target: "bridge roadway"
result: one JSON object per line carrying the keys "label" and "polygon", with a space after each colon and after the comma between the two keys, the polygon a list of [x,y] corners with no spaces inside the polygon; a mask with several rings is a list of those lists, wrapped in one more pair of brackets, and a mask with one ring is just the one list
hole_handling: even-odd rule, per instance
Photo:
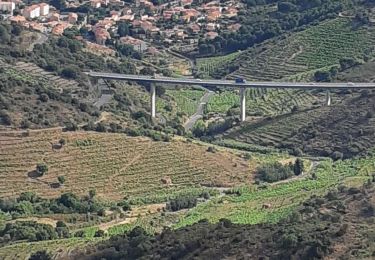
{"label": "bridge roadway", "polygon": [[191,86],[192,85],[217,87],[238,88],[240,89],[240,111],[241,115],[240,117],[241,121],[245,121],[246,117],[246,88],[261,88],[284,89],[304,89],[308,90],[313,89],[323,89],[327,91],[326,102],[327,106],[331,105],[331,101],[330,90],[339,89],[375,89],[375,83],[321,83],[287,82],[257,82],[249,81],[241,83],[237,82],[234,80],[213,80],[199,79],[181,78],[159,77],[139,75],[133,75],[110,73],[94,72],[90,71],[85,73],[90,77],[114,80],[119,80],[134,81],[140,83],[149,83],[151,86],[150,90],[151,100],[151,115],[154,119],[156,115],[155,90],[155,84],[159,83],[160,84],[185,85]]}
{"label": "bridge roadway", "polygon": [[233,80],[208,80],[181,78],[159,77],[154,78],[151,76],[133,75],[110,73],[92,72],[88,72],[87,75],[97,78],[117,80],[123,80],[140,82],[153,83],[175,84],[182,85],[200,85],[218,87],[248,88],[276,88],[309,89],[375,89],[375,83],[307,83],[285,82],[253,82],[237,83]]}

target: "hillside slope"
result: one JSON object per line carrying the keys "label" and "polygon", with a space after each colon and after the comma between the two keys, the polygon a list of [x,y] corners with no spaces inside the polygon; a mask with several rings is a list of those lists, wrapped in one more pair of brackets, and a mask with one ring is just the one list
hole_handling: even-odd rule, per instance
{"label": "hillside slope", "polygon": [[355,28],[351,19],[341,17],[335,19],[326,21],[314,26],[300,32],[292,33],[279,39],[272,40],[255,48],[251,48],[241,53],[236,59],[225,66],[231,66],[231,64],[239,65],[239,69],[230,74],[229,78],[242,77],[252,80],[268,81],[292,78],[292,79],[301,80],[306,78],[306,73],[311,75],[316,70],[339,64],[340,58],[351,58],[362,59],[366,56],[373,57],[373,46],[375,42],[375,28],[371,27],[361,27]]}
{"label": "hillside slope", "polygon": [[297,210],[286,220],[274,225],[266,224],[249,226],[232,224],[227,220],[223,220],[216,224],[211,224],[204,221],[191,226],[172,231],[168,230],[155,237],[149,237],[139,228],[134,230],[127,235],[115,237],[97,247],[97,252],[77,258],[82,259],[220,259],[358,259],[373,258],[375,253],[374,231],[375,227],[373,219],[375,215],[374,209],[375,203],[374,184],[370,182],[360,189],[356,188],[349,189],[342,187],[338,191],[332,190],[324,198],[313,197]]}
{"label": "hillside slope", "polygon": [[370,92],[365,91],[361,94],[356,94],[352,97],[347,97],[344,101],[337,103],[330,107],[322,107],[300,111],[290,114],[262,120],[258,122],[249,122],[240,127],[235,128],[224,134],[223,139],[230,139],[252,144],[282,148],[287,148],[294,150],[298,148],[308,154],[316,156],[331,156],[334,152],[338,152],[342,153],[344,158],[348,158],[354,156],[365,153],[370,150],[375,146],[375,119],[374,115],[375,111],[375,94]]}
{"label": "hillside slope", "polygon": [[[118,199],[126,196],[133,198],[150,196],[162,201],[176,191],[198,188],[202,185],[223,186],[229,186],[236,184],[247,183],[251,181],[248,163],[236,155],[226,152],[208,152],[206,146],[181,141],[163,142],[154,142],[147,138],[140,138],[128,137],[124,134],[83,132],[63,132],[58,129],[18,132],[0,132],[0,175],[8,181],[1,183],[0,197],[14,197],[24,191],[33,191],[37,194],[44,197],[55,197],[65,192],[72,192],[78,195],[85,195],[89,189],[95,189],[100,197],[107,199]],[[49,171],[42,177],[35,175],[36,166],[41,163],[47,165]],[[63,186],[58,185],[57,176],[65,176],[66,181]],[[171,184],[163,184],[162,178],[170,178]],[[61,139],[65,141],[64,145],[58,144]]]}

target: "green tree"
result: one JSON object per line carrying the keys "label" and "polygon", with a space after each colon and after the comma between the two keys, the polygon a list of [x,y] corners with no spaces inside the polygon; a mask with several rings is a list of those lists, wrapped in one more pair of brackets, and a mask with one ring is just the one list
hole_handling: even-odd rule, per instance
{"label": "green tree", "polygon": [[65,182],[65,177],[63,176],[58,176],[58,181],[62,186]]}
{"label": "green tree", "polygon": [[206,127],[203,121],[204,120],[198,120],[195,124],[192,130],[193,135],[197,137],[199,137],[203,136],[206,132]]}
{"label": "green tree", "polygon": [[297,158],[296,162],[295,160],[294,169],[293,167],[294,173],[295,175],[299,175],[303,173],[304,169],[304,164],[302,159],[298,158]]}
{"label": "green tree", "polygon": [[51,260],[52,258],[50,254],[45,250],[41,251],[38,251],[30,255],[29,260]]}
{"label": "green tree", "polygon": [[36,170],[39,174],[43,176],[44,174],[48,172],[48,166],[46,164],[40,163],[42,164],[38,164],[36,167]]}
{"label": "green tree", "polygon": [[56,9],[60,10],[65,8],[66,6],[66,1],[64,0],[53,0],[50,2]]}
{"label": "green tree", "polygon": [[60,74],[62,74],[60,75],[66,78],[70,78],[73,79],[77,78],[77,70],[75,68],[71,67],[67,67],[63,69],[62,70]]}
{"label": "green tree", "polygon": [[8,31],[5,26],[4,26],[0,24],[0,43],[7,44],[10,42],[11,37]]}
{"label": "green tree", "polygon": [[123,37],[129,35],[129,25],[127,23],[123,22],[121,22],[120,24],[119,22],[118,29],[118,33],[120,37]]}
{"label": "green tree", "polygon": [[89,190],[89,196],[92,200],[96,195],[96,191],[94,189],[90,189],[92,190]]}
{"label": "green tree", "polygon": [[62,146],[66,144],[66,140],[62,138],[62,139],[59,140],[59,144]]}

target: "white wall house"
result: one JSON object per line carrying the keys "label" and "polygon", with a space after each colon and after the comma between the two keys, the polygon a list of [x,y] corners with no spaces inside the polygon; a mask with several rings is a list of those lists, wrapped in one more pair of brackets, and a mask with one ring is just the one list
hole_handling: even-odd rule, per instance
{"label": "white wall house", "polygon": [[40,3],[42,4],[39,4],[40,8],[40,14],[41,16],[45,16],[49,14],[49,4],[44,3]]}
{"label": "white wall house", "polygon": [[13,2],[1,2],[0,0],[0,12],[5,13],[3,12],[13,15],[13,12],[15,8],[15,3]]}

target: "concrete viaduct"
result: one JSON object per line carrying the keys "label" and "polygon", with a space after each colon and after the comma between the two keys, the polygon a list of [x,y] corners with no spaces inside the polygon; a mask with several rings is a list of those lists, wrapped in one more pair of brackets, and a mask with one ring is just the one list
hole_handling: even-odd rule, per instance
{"label": "concrete viaduct", "polygon": [[87,72],[86,74],[91,77],[112,80],[118,80],[133,81],[139,83],[147,83],[151,85],[150,92],[151,117],[155,118],[156,114],[156,97],[155,84],[162,84],[181,85],[190,86],[194,85],[199,86],[205,86],[227,88],[240,88],[240,117],[241,121],[245,121],[246,117],[246,97],[245,93],[247,88],[260,88],[283,89],[304,89],[308,90],[315,89],[321,89],[326,90],[326,105],[331,106],[331,99],[330,90],[339,89],[375,89],[375,83],[320,83],[272,82],[239,82],[227,80],[208,80],[184,78],[156,77],[152,76],[132,75],[110,73],[92,72]]}

